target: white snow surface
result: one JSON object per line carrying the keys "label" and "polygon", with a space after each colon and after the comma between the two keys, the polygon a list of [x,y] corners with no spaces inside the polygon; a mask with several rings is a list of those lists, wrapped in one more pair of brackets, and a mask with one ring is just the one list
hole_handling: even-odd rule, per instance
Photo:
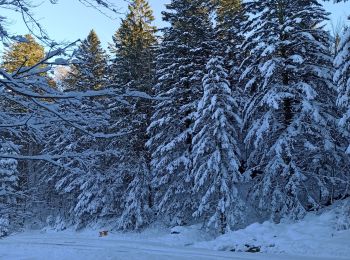
{"label": "white snow surface", "polygon": [[[308,214],[304,220],[296,223],[289,223],[273,224],[269,222],[253,224],[244,229],[229,233],[212,240],[212,236],[199,228],[202,226],[177,227],[170,230],[165,228],[152,227],[140,233],[124,233],[110,232],[108,236],[100,238],[97,230],[87,230],[80,232],[69,230],[59,232],[49,231],[29,231],[13,235],[0,240],[0,259],[9,260],[36,260],[47,259],[51,260],[62,259],[68,260],[122,259],[130,260],[135,259],[214,259],[253,260],[331,260],[350,259],[350,230],[337,230],[337,224],[341,213],[338,207],[320,214]],[[260,247],[261,253],[253,253],[239,252],[247,249],[246,245]]]}
{"label": "white snow surface", "polygon": [[232,251],[245,251],[250,247],[259,247],[261,253],[313,256],[321,256],[327,259],[350,259],[350,230],[337,230],[339,215],[336,209],[322,213],[321,215],[313,214],[308,214],[302,221],[294,223],[288,223],[274,224],[270,222],[265,222],[261,224],[255,223],[241,230],[236,231],[223,235],[212,241],[206,242],[198,242],[195,247],[217,250]]}

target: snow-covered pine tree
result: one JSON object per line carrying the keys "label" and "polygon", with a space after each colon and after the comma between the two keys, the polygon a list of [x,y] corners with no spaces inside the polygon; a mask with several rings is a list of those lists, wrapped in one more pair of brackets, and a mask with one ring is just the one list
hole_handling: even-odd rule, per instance
{"label": "snow-covered pine tree", "polygon": [[[242,70],[240,66],[246,56],[245,52],[242,51],[242,44],[245,38],[243,31],[243,26],[248,17],[247,16],[243,7],[242,9],[242,0],[216,0],[216,35],[217,45],[215,52],[220,54],[224,59],[224,66],[229,75],[228,79],[233,92],[237,94],[236,99],[239,109],[237,112],[242,118],[242,111],[245,105],[247,97],[244,92],[244,82],[239,80]],[[246,129],[242,129],[245,131],[240,131],[239,136],[237,140],[240,144],[239,145],[242,152],[240,172],[244,172],[246,157],[245,155],[243,141]]]}
{"label": "snow-covered pine tree", "polygon": [[237,139],[241,121],[238,114],[238,105],[236,99],[238,97],[233,95],[229,84],[227,72],[224,68],[223,58],[218,56],[211,59],[207,65],[207,73],[203,80],[204,93],[202,98],[198,105],[197,117],[194,125],[193,150],[193,168],[191,174],[191,180],[194,184],[192,198],[195,208],[194,217],[203,220],[208,227],[213,226],[218,229],[223,233],[243,222],[244,203],[239,196],[238,186],[241,181],[241,173],[239,172],[240,160],[240,153]]}
{"label": "snow-covered pine tree", "polygon": [[[72,134],[71,147],[67,142],[59,147],[58,143],[53,139],[49,140],[53,146],[46,146],[44,151],[35,155],[30,153],[26,153],[21,149],[21,153],[12,157],[37,159],[42,158],[50,166],[34,172],[47,178],[51,171],[52,164],[59,167],[55,170],[65,173],[69,170],[74,172],[77,165],[82,166],[79,170],[89,168],[96,158],[100,153],[93,146],[91,142],[81,141],[84,145],[74,146],[81,136],[81,133],[86,134],[90,137],[95,136],[89,131],[101,122],[96,118],[97,110],[100,114],[105,115],[106,111],[101,111],[98,106],[93,107],[96,109],[92,116],[84,117],[82,111],[91,112],[81,101],[80,94],[75,94],[76,98],[72,98],[64,93],[56,91],[40,76],[43,72],[41,68],[47,66],[42,62],[32,69],[26,68],[12,74],[5,70],[0,69],[0,118],[1,130],[0,137],[5,138],[3,132],[11,133],[9,140],[13,140],[16,145],[23,144],[22,136],[27,139],[27,132],[32,137],[36,132],[41,130],[50,124],[50,134],[62,133],[61,139],[64,139],[66,131],[58,132],[67,125]],[[22,12],[24,21],[29,17],[33,23],[32,32],[37,32],[43,42],[50,42],[50,51],[49,57],[55,56],[61,54],[65,49],[50,41],[42,30],[40,26],[31,15],[31,9],[33,6],[26,0],[16,2],[10,1],[1,1],[0,7],[15,12],[17,11]],[[18,42],[27,42],[21,37],[13,35],[7,30],[6,17],[0,16],[0,42],[5,46],[13,41]],[[73,182],[74,191],[69,193],[64,190],[66,193],[61,197],[63,204],[50,204],[53,208],[58,209],[62,206],[66,206],[64,199],[68,197],[67,194],[79,194],[75,191],[84,186],[74,186]],[[48,195],[48,200],[53,192],[48,186],[43,185],[40,187],[45,187]],[[89,158],[84,152],[87,147],[91,147],[92,153]],[[3,106],[4,101],[9,101],[14,104],[10,109],[8,106]],[[108,201],[103,203],[103,205],[107,204],[106,209],[114,209]],[[113,200],[113,196],[106,195],[107,193],[100,190],[99,191]],[[83,174],[74,179],[83,182],[79,177],[86,176]],[[22,190],[22,182],[25,178],[19,180],[19,184]],[[68,107],[74,107],[74,111],[68,111]],[[41,201],[32,199],[34,203],[40,203]],[[38,140],[46,142],[48,140],[43,138]],[[27,173],[20,171],[21,176]],[[100,4],[106,2],[98,0]],[[48,135],[44,137],[51,137],[54,135]],[[7,159],[3,155],[1,159]],[[101,183],[108,183],[108,180]],[[60,161],[57,159],[62,156]],[[19,64],[24,66],[27,64]],[[18,160],[22,162],[25,160]]]}
{"label": "snow-covered pine tree", "polygon": [[[340,122],[342,127],[344,127],[348,129],[350,118],[350,58],[350,27],[344,29],[345,30],[340,42],[339,47],[338,54],[336,58],[334,63],[336,71],[334,78],[335,83],[338,89],[338,94],[337,105],[341,108],[343,113]],[[350,152],[350,145],[347,151],[348,155]]]}
{"label": "snow-covered pine tree", "polygon": [[111,68],[112,76],[114,83],[125,88],[125,85],[137,87],[135,88],[140,91],[150,92],[149,86],[152,82],[154,78],[154,59],[155,53],[154,48],[157,42],[155,34],[158,29],[152,25],[155,19],[153,15],[153,12],[147,0],[132,0],[128,7],[128,12],[125,18],[121,22],[120,28],[118,29],[113,37],[113,44],[110,44],[110,50],[115,56]]}
{"label": "snow-covered pine tree", "polygon": [[[254,180],[252,194],[262,212],[279,221],[282,217],[301,218],[307,210],[318,208],[329,200],[334,193],[341,193],[343,186],[338,170],[342,160],[342,156],[338,147],[336,120],[337,114],[334,106],[336,93],[332,80],[333,72],[331,55],[329,51],[329,36],[321,26],[328,17],[321,4],[314,0],[306,1],[269,0],[259,1],[252,0],[245,3],[244,7],[252,15],[246,26],[246,32],[249,36],[245,42],[244,51],[250,54],[244,62],[245,70],[241,78],[247,82],[246,90],[250,97],[245,109],[244,123],[250,128],[246,140],[250,155],[248,161],[248,166],[253,175],[258,175]],[[331,191],[336,181],[338,186],[336,191]]]}
{"label": "snow-covered pine tree", "polygon": [[[118,103],[113,107],[111,127],[114,131],[118,131],[122,130],[129,133],[118,139],[113,142],[114,148],[122,151],[123,155],[118,162],[116,166],[116,171],[123,176],[124,183],[123,184],[122,208],[123,212],[120,217],[117,226],[122,229],[138,229],[150,223],[154,215],[151,211],[152,204],[150,162],[150,156],[149,152],[146,148],[145,144],[148,139],[147,130],[152,112],[152,101],[149,99],[137,98],[128,98],[129,104]],[[157,42],[155,34],[157,29],[151,24],[154,21],[153,12],[147,0],[133,0],[129,5],[129,11],[113,38],[114,45],[110,47],[115,56],[114,62],[111,67],[113,82],[117,90],[123,93],[136,91],[152,95],[155,76],[155,68],[154,64],[155,54],[155,50]]]}
{"label": "snow-covered pine tree", "polygon": [[[12,74],[13,79],[20,80],[27,91],[31,91],[38,92],[38,84],[41,88],[44,84],[52,91],[53,82],[47,75],[48,66],[44,64],[37,65],[46,57],[45,48],[37,42],[34,36],[27,34],[12,42],[5,50],[0,67],[5,71]],[[35,201],[33,191],[36,186],[32,181],[36,176],[35,169],[40,162],[32,160],[18,160],[16,168],[19,173],[17,177],[21,192],[27,195],[16,199],[18,213],[16,219],[21,222],[21,225],[26,225],[33,220],[32,216]],[[26,126],[16,127],[16,123],[8,123],[9,127],[2,127],[0,136],[5,137],[12,142],[11,146],[18,147],[18,154],[29,156],[40,152],[36,149],[42,144],[38,128]],[[0,83],[1,89],[3,92],[0,99],[1,124],[7,124],[4,122],[14,122],[28,117],[27,112],[34,108],[28,109],[24,98],[14,91],[9,91]],[[30,70],[26,72],[29,68],[38,65],[35,69]],[[12,227],[14,228],[13,222]]]}
{"label": "snow-covered pine tree", "polygon": [[220,55],[224,58],[225,66],[230,76],[229,80],[233,86],[238,87],[239,82],[238,79],[240,74],[239,69],[240,65],[244,58],[244,52],[241,51],[241,45],[244,40],[243,29],[242,27],[247,18],[245,14],[245,9],[242,8],[242,0],[217,0],[216,3],[216,30],[218,45],[216,49],[216,53],[220,51]]}
{"label": "snow-covered pine tree", "polygon": [[[108,108],[109,99],[100,97],[77,100],[62,100],[56,103],[56,109],[75,123],[66,123],[59,125],[52,125],[46,128],[47,140],[44,152],[58,155],[63,157],[57,161],[60,167],[47,163],[43,166],[47,169],[41,183],[46,183],[49,187],[54,188],[56,192],[52,191],[52,196],[46,198],[49,206],[57,203],[60,207],[55,207],[51,214],[58,216],[68,225],[75,224],[78,229],[100,221],[106,221],[120,214],[120,194],[119,176],[115,174],[113,162],[121,155],[109,146],[110,140],[93,135],[92,133],[108,134],[108,130],[110,122],[110,112]],[[98,38],[95,32],[91,31],[87,38],[82,43],[76,52],[75,61],[70,74],[65,80],[67,88],[65,91],[84,91],[101,90],[106,86],[107,58]]]}
{"label": "snow-covered pine tree", "polygon": [[87,38],[83,40],[79,47],[75,53],[75,61],[71,68],[71,70],[68,74],[64,81],[64,86],[68,89],[72,89],[81,91],[88,90],[96,90],[100,89],[106,85],[107,73],[107,56],[105,52],[101,47],[101,43],[95,31],[91,30]]}
{"label": "snow-covered pine tree", "polygon": [[118,169],[121,173],[126,172],[123,175],[123,193],[121,198],[122,202],[122,212],[117,224],[117,228],[126,230],[131,229],[137,230],[146,226],[154,219],[154,212],[152,208],[152,196],[150,187],[151,177],[149,166],[149,162],[140,160],[146,160],[146,157],[137,158],[133,155],[134,161],[130,161],[130,157],[126,154],[125,158],[127,161],[123,164],[123,168]]}
{"label": "snow-covered pine tree", "polygon": [[157,58],[157,79],[156,92],[158,97],[164,99],[156,104],[151,124],[148,130],[150,138],[147,144],[152,154],[152,169],[154,177],[153,182],[156,193],[155,200],[159,214],[163,216],[173,224],[184,224],[192,219],[192,203],[190,195],[192,184],[187,181],[192,168],[191,158],[194,117],[198,103],[202,96],[202,80],[207,62],[213,47],[212,42],[214,33],[210,16],[211,8],[210,1],[200,0],[174,0],[166,6],[167,10],[163,14],[163,19],[171,24],[164,31],[164,36]]}
{"label": "snow-covered pine tree", "polygon": [[[121,177],[116,171],[114,162],[118,160],[122,155],[119,151],[115,150],[108,145],[109,139],[94,137],[71,126],[63,125],[62,127],[58,127],[48,130],[47,134],[52,136],[50,143],[48,143],[45,153],[53,153],[62,158],[57,161],[57,165],[46,164],[43,168],[46,168],[45,175],[41,175],[43,179],[43,184],[52,189],[49,194],[44,194],[48,202],[48,206],[53,209],[50,214],[55,216],[59,216],[63,223],[58,224],[68,226],[74,224],[77,229],[83,228],[90,225],[102,222],[107,222],[118,217],[121,211],[121,198],[123,195],[123,189]],[[90,124],[87,128],[90,132],[94,131],[103,133],[103,129],[108,126],[109,120],[105,120],[93,113],[95,109],[105,113],[107,112],[103,108],[94,106],[92,110],[79,114]],[[68,114],[66,108],[64,113]]]}
{"label": "snow-covered pine tree", "polygon": [[[1,65],[5,70],[12,73],[19,69],[24,69],[22,68],[33,66],[43,59],[45,56],[45,51],[43,46],[36,42],[35,38],[32,35],[28,34],[24,36],[25,41],[15,42],[11,44],[9,48],[5,50],[3,57],[2,56],[3,61]],[[41,65],[42,68],[45,65]]]}
{"label": "snow-covered pine tree", "polygon": [[6,155],[11,155],[18,153],[17,148],[14,144],[5,140],[1,137],[0,150],[0,215],[0,238],[4,236],[9,235],[11,231],[15,230],[16,223],[22,216],[18,215],[17,207],[18,207],[17,203],[20,196],[19,185],[19,174],[17,168],[17,160],[10,158],[6,158]]}
{"label": "snow-covered pine tree", "polygon": [[[350,26],[344,29],[343,34],[339,43],[339,48],[337,54],[334,61],[334,65],[336,69],[334,77],[334,81],[336,85],[338,92],[337,104],[341,111],[341,117],[339,122],[341,127],[344,131],[342,133],[345,139],[343,143],[345,143],[344,151],[346,151],[347,159],[349,161],[350,145],[350,134],[349,130],[350,110],[349,93],[350,95]],[[348,184],[350,175],[348,174],[349,170],[343,170],[343,173],[347,176]],[[348,196],[349,192],[341,194],[343,197]]]}

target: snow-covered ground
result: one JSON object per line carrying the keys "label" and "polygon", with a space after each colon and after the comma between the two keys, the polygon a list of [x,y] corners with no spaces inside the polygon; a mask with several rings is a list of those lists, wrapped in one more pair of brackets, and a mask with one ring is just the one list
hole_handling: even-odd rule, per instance
{"label": "snow-covered ground", "polygon": [[[29,231],[24,233],[13,235],[0,241],[0,259],[9,260],[36,260],[47,259],[51,260],[60,259],[70,260],[109,259],[190,259],[269,260],[321,260],[350,259],[350,230],[336,230],[340,215],[339,207],[326,211],[320,215],[309,213],[304,220],[297,223],[283,223],[278,225],[267,222],[260,224],[253,224],[244,229],[223,235],[214,240],[198,226],[186,227],[177,227],[171,230],[152,227],[141,233],[111,233],[106,237],[98,238],[98,230],[90,230],[79,232],[68,230],[60,232],[47,231],[43,232],[37,231]],[[259,248],[260,253],[244,253],[249,247]]]}
{"label": "snow-covered ground", "polygon": [[87,234],[77,234],[64,232],[60,233],[42,234],[33,232],[17,235],[0,241],[0,259],[9,260],[54,260],[58,259],[71,260],[122,259],[132,260],[135,259],[148,259],[152,260],[161,259],[220,259],[243,260],[278,260],[282,259],[289,260],[294,260],[298,259],[303,260],[325,260],[331,258],[306,257],[286,255],[258,254],[217,251],[212,250],[181,246],[171,246],[166,243],[151,241],[127,238],[123,236],[113,235],[103,238],[93,237]]}
{"label": "snow-covered ground", "polygon": [[196,243],[196,247],[200,247],[208,249],[231,251],[245,251],[250,248],[259,248],[260,252],[264,253],[279,254],[294,254],[310,256],[322,256],[331,259],[341,258],[350,259],[350,230],[336,230],[337,222],[337,217],[332,210],[319,216],[312,214],[308,214],[303,221],[295,223],[290,223],[274,224],[270,222],[266,222],[261,224],[256,223],[251,225],[244,229],[229,233],[219,237],[213,241]]}

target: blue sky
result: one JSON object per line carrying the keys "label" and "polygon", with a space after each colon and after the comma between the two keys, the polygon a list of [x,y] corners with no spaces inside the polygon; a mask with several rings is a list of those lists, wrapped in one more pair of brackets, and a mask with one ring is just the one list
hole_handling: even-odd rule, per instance
{"label": "blue sky", "polygon": [[[123,15],[119,15],[113,19],[106,17],[93,8],[86,7],[77,0],[58,0],[58,4],[52,5],[46,0],[45,2],[33,10],[36,17],[44,27],[51,37],[57,41],[73,41],[80,38],[85,38],[92,28],[97,32],[102,42],[105,48],[108,42],[111,42],[111,38],[116,30]],[[350,14],[350,0],[346,3],[338,4],[333,4],[328,1],[325,5],[326,9],[332,13],[330,18],[335,26],[339,21],[346,22],[346,16]],[[12,33],[21,34],[25,34],[27,31],[20,18],[9,13],[5,14],[10,20],[9,27]],[[155,25],[164,27],[165,23],[161,21],[161,12],[166,4],[171,0],[149,0],[155,14],[156,20]],[[121,9],[122,13],[126,11],[126,2],[122,0],[109,0]],[[33,0],[34,3],[42,3],[42,0]],[[0,9],[2,14],[6,11]]]}

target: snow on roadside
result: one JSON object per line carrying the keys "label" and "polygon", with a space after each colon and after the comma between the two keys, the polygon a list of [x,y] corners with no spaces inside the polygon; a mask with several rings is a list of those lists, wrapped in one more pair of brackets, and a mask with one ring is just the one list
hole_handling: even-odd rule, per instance
{"label": "snow on roadside", "polygon": [[[11,236],[0,241],[0,259],[48,259],[48,255],[52,259],[148,259],[228,259],[279,259],[308,259],[350,259],[350,230],[343,230],[348,227],[349,218],[345,216],[349,210],[350,199],[332,207],[324,209],[323,213],[309,213],[303,220],[296,223],[287,223],[275,224],[268,222],[252,224],[244,229],[228,233],[215,239],[198,225],[183,227],[175,227],[170,230],[157,223],[141,232],[109,232],[108,237],[98,238],[99,229],[92,228],[79,232],[72,230],[66,230],[58,232],[48,229],[41,231],[29,231]],[[260,253],[253,254],[241,253],[250,249],[259,249]],[[235,251],[233,252],[217,252],[219,251]]]}
{"label": "snow on roadside", "polygon": [[[130,260],[191,260],[195,259],[208,260],[220,260],[218,259],[240,260],[330,260],[330,258],[323,258],[306,256],[263,254],[256,254],[233,252],[226,252],[200,248],[177,246],[168,246],[161,242],[154,242],[150,241],[141,233],[139,239],[143,236],[141,240],[131,238],[137,234],[112,234],[107,237],[99,238],[95,232],[89,231],[76,233],[71,231],[57,232],[49,232],[45,233],[30,231],[14,235],[6,238],[0,241],[0,259],[9,260],[79,260],[121,260],[125,259]],[[173,234],[175,238],[180,234]],[[169,236],[166,240],[172,240]],[[156,235],[157,231],[156,232],[150,236]],[[336,260],[332,256],[331,260]],[[337,260],[342,260],[338,257]]]}
{"label": "snow on roadside", "polygon": [[[157,243],[169,246],[183,246],[188,247],[199,242],[214,240],[214,235],[210,234],[201,228],[201,225],[183,226],[177,226],[170,229],[159,223],[155,223],[141,232],[133,231],[135,232],[127,232],[109,231],[107,236],[102,239],[107,240],[120,239],[124,241],[135,241],[139,242],[146,241],[153,243]],[[75,231],[74,229],[68,229],[61,231],[56,231],[55,229],[45,228],[40,232],[38,230],[36,233],[41,233],[43,236],[48,235],[74,237],[84,239],[98,239],[99,230],[111,230],[107,227],[103,228],[91,228],[79,231]],[[35,233],[34,231],[29,231],[29,234]]]}
{"label": "snow on roadside", "polygon": [[274,224],[270,222],[259,223],[255,223],[241,230],[231,232],[221,236],[212,241],[195,243],[193,247],[227,251],[236,251],[234,252],[246,251],[250,248],[257,249],[262,253],[281,254],[288,254],[310,256],[316,256],[331,257],[330,259],[337,257],[343,257],[350,260],[350,230],[337,230],[337,226],[340,218],[344,213],[338,209],[342,207],[336,207],[323,212],[322,214],[310,213],[302,220],[296,223],[286,223]]}

